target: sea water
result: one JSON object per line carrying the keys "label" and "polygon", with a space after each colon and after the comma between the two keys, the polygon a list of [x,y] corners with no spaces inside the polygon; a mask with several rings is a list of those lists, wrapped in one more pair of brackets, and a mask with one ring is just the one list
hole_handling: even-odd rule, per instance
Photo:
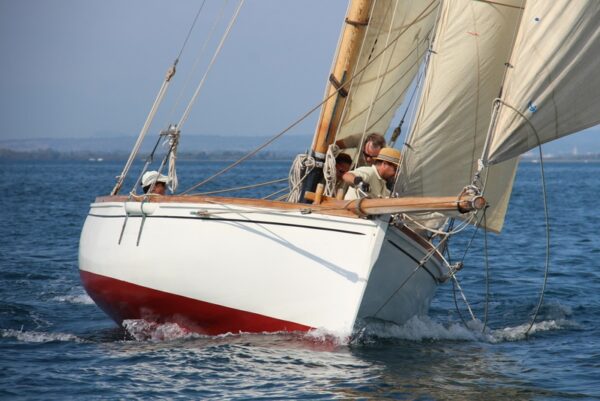
{"label": "sea water", "polygon": [[[416,318],[401,326],[376,321],[366,322],[349,338],[338,338],[328,333],[254,334],[234,333],[218,336],[206,336],[190,333],[175,324],[158,325],[132,319],[119,328],[91,301],[80,284],[77,264],[79,235],[90,203],[97,195],[109,193],[121,168],[120,163],[59,161],[0,162],[0,178],[2,182],[0,238],[0,399],[135,399],[170,398],[235,400],[256,399],[266,400],[297,399],[522,400],[600,399],[600,213],[597,203],[600,185],[600,164],[546,163],[550,240],[550,265],[544,301],[536,320],[527,334],[544,280],[546,248],[546,228],[539,165],[521,162],[503,234],[487,234],[487,261],[484,235],[479,231],[465,254],[474,230],[467,230],[451,240],[451,258],[466,264],[458,277],[466,299],[477,320],[473,321],[460,293],[450,283],[440,286],[427,317]],[[198,189],[208,191],[286,177],[290,162],[265,162],[253,161]],[[224,162],[179,162],[182,190],[228,165]],[[254,189],[247,196],[265,196],[283,187],[281,183]],[[126,194],[132,187],[135,176],[123,187]]]}

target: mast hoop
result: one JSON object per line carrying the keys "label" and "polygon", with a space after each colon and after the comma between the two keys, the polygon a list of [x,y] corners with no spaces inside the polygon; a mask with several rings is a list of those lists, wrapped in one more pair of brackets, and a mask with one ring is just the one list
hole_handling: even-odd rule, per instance
{"label": "mast hoop", "polygon": [[350,18],[345,18],[345,23],[356,27],[365,26],[369,25],[370,19],[366,19],[368,20],[364,22],[352,20],[348,19]]}

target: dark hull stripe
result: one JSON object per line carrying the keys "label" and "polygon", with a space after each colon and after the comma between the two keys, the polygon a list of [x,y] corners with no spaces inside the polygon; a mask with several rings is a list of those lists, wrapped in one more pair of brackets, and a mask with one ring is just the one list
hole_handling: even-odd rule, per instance
{"label": "dark hull stripe", "polygon": [[[365,235],[364,233],[353,231],[313,226],[266,221],[239,219],[218,218],[210,217],[200,217],[170,216],[146,216],[147,219],[175,219],[198,220],[233,222],[256,224],[270,225],[295,227],[335,232],[354,235]],[[125,215],[107,216],[90,213],[89,216],[100,218],[125,218]],[[135,216],[129,216],[129,218],[142,218],[142,216],[137,215]]]}
{"label": "dark hull stripe", "polygon": [[[392,241],[388,239],[388,242],[411,259],[412,259],[418,266],[421,262]],[[429,274],[436,284],[440,283],[439,282],[435,276],[425,265],[421,266],[425,271]]]}

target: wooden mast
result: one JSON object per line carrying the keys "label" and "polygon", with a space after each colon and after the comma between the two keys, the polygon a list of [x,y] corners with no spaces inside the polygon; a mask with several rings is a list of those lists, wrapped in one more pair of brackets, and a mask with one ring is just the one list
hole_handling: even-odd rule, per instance
{"label": "wooden mast", "polygon": [[[355,72],[356,64],[369,19],[369,14],[373,0],[353,0],[350,6],[338,52],[336,61],[330,76],[326,94],[327,101],[322,105],[322,110],[315,134],[312,149],[318,155],[325,155],[328,147],[333,142],[348,95],[349,85],[345,85]],[[338,94],[334,95],[337,90]]]}
{"label": "wooden mast", "polygon": [[316,129],[312,145],[312,153],[317,165],[305,179],[300,200],[304,201],[304,192],[309,191],[314,191],[317,185],[323,178],[322,168],[328,147],[334,140],[347,99],[349,88],[348,82],[353,76],[356,70],[356,64],[369,20],[369,14],[374,0],[352,0],[347,15],[333,70],[330,75],[326,91],[326,101],[323,105],[320,117]]}

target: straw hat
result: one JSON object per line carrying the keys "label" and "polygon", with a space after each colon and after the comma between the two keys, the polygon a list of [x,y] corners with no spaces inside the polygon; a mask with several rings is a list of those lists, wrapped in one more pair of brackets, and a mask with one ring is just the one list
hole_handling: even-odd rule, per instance
{"label": "straw hat", "polygon": [[393,164],[397,166],[399,165],[400,160],[401,156],[401,152],[398,150],[394,148],[387,147],[381,149],[378,155],[375,159],[385,161]]}

